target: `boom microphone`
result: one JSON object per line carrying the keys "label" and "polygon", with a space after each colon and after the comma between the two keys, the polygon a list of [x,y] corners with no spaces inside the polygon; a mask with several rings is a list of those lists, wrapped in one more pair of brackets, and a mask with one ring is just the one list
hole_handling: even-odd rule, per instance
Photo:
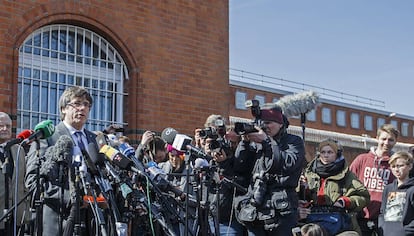
{"label": "boom microphone", "polygon": [[52,121],[50,120],[45,120],[47,121],[43,121],[36,125],[34,129],[35,132],[27,138],[23,140],[22,144],[27,144],[34,140],[40,139],[44,139],[48,138],[53,135],[54,131],[55,131],[55,127]]}
{"label": "boom microphone", "polygon": [[282,110],[284,115],[289,118],[289,117],[298,116],[302,114],[305,114],[309,112],[315,108],[319,101],[319,96],[316,92],[312,91],[307,91],[300,93],[291,95],[287,95],[280,98],[275,104],[279,106]]}

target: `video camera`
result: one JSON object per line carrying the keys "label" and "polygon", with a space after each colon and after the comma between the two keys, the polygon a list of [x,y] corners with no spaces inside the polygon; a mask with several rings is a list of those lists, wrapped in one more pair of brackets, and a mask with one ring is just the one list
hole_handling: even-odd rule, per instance
{"label": "video camera", "polygon": [[263,122],[261,120],[261,110],[259,104],[260,102],[257,100],[247,100],[245,103],[245,107],[251,109],[251,113],[254,118],[255,118],[254,122],[250,123],[240,122],[235,122],[235,124],[234,131],[239,135],[247,134],[257,132],[259,131],[254,127],[257,126],[261,127],[263,126]]}

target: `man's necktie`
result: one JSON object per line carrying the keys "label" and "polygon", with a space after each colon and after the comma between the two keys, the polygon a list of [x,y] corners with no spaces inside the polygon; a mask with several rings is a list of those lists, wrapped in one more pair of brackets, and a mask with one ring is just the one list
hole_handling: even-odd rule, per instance
{"label": "man's necktie", "polygon": [[80,131],[76,131],[75,134],[77,138],[77,143],[79,147],[82,150],[80,151],[85,151],[86,149],[84,145],[84,142],[82,140],[83,133]]}

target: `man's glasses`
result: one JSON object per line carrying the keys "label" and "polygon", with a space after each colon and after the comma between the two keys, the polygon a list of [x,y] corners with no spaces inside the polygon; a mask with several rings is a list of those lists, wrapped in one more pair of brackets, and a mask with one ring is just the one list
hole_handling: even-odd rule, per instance
{"label": "man's glasses", "polygon": [[88,102],[74,102],[66,104],[75,108],[79,108],[83,106],[89,108],[91,107],[91,104]]}

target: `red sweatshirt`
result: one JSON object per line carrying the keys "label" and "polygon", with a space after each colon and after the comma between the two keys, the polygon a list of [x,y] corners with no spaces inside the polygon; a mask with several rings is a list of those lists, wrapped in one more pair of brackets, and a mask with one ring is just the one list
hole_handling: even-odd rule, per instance
{"label": "red sweatshirt", "polygon": [[388,183],[392,183],[395,177],[392,173],[388,163],[389,156],[378,157],[375,153],[373,148],[367,153],[361,154],[357,156],[350,166],[350,169],[359,179],[366,187],[369,191],[371,200],[367,207],[364,208],[364,218],[369,219],[377,219],[379,215],[380,208],[382,199],[382,193],[384,188]]}

